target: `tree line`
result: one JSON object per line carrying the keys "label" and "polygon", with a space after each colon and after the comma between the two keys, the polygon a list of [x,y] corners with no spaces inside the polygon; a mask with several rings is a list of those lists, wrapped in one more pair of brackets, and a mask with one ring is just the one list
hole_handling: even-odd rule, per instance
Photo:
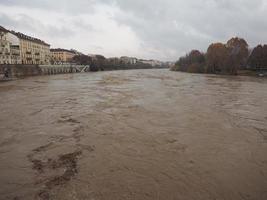
{"label": "tree line", "polygon": [[72,63],[78,64],[81,65],[89,65],[90,67],[90,71],[94,71],[94,72],[98,71],[111,70],[117,70],[136,69],[149,69],[154,68],[152,65],[144,63],[138,61],[134,64],[126,63],[122,60],[118,58],[105,58],[104,56],[100,55],[90,56],[82,54],[81,54],[73,57],[70,61]]}
{"label": "tree line", "polygon": [[106,59],[105,57],[101,55],[97,55],[94,57],[89,56],[82,54],[81,54],[74,56],[71,60],[71,62],[76,64],[83,65],[89,65],[90,67],[90,71],[103,71],[103,63],[104,63]]}
{"label": "tree line", "polygon": [[205,73],[224,74],[228,74],[237,75],[239,70],[258,70],[267,69],[267,45],[259,45],[251,51],[249,50],[247,42],[242,38],[235,37],[228,40],[226,44],[220,43],[214,43],[209,46],[206,53],[201,52],[197,50],[193,50],[189,53],[184,56],[179,58],[172,70],[177,71],[187,72],[194,73]]}

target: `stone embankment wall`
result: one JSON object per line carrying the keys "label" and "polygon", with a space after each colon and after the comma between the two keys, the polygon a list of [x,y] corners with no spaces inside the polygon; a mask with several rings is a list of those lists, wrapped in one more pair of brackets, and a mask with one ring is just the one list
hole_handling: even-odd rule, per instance
{"label": "stone embankment wall", "polygon": [[[4,75],[6,73],[8,74],[8,78],[16,78],[29,76],[44,75],[64,74],[69,73],[74,73],[89,72],[90,70],[90,66],[76,65],[67,64],[63,65],[28,65],[22,64],[12,65],[8,65],[4,64],[6,65],[0,65],[0,80]],[[106,71],[113,70],[120,70],[139,69],[143,69],[162,68],[167,68],[167,66],[152,66],[147,64],[143,64],[127,65],[123,64],[119,65],[114,65],[110,64],[108,65],[103,65],[102,67],[98,67],[98,70],[102,70]]]}
{"label": "stone embankment wall", "polygon": [[6,73],[7,73],[9,78],[16,78],[29,76],[44,75],[64,74],[65,73],[76,73],[85,72],[89,71],[89,66],[73,65],[30,65],[19,64],[15,65],[0,65],[0,77],[1,77]]}
{"label": "stone embankment wall", "polygon": [[31,76],[40,75],[43,73],[38,65],[26,65],[18,64],[16,65],[0,65],[0,74],[5,74],[3,73],[7,72],[9,78],[20,77]]}

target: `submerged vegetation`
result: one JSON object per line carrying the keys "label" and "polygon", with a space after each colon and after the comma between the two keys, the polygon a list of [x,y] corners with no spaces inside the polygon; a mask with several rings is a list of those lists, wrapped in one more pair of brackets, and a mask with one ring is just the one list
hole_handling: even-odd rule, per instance
{"label": "submerged vegetation", "polygon": [[238,75],[239,71],[250,70],[262,70],[267,68],[267,45],[260,45],[255,48],[250,52],[246,41],[241,38],[236,37],[229,40],[226,44],[220,43],[214,43],[209,46],[206,53],[203,53],[197,50],[193,50],[188,54],[180,58],[170,70],[177,71],[187,72],[194,73],[204,73],[221,74],[225,74]]}

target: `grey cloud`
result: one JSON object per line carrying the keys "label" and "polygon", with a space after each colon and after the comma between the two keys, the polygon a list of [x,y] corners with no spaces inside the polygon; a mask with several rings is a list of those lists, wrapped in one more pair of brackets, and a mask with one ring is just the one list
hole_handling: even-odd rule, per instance
{"label": "grey cloud", "polygon": [[[49,30],[55,28],[54,35],[58,35],[66,37],[71,34],[79,34],[79,30],[96,31],[93,26],[87,23],[86,19],[81,19],[77,17],[81,14],[92,14],[96,11],[95,6],[101,7],[110,6],[110,9],[117,8],[118,10],[110,18],[120,25],[128,27],[136,34],[140,41],[141,47],[144,52],[148,52],[152,57],[157,58],[174,60],[186,52],[192,49],[198,49],[205,51],[210,43],[218,41],[224,42],[232,36],[237,36],[244,37],[252,47],[259,43],[267,43],[267,19],[267,5],[264,0],[198,0],[119,0],[86,0],[66,1],[60,0],[56,1],[48,0],[41,1],[27,0],[3,0],[0,4],[12,7],[25,7],[36,8],[44,10],[64,13],[66,15],[73,16],[73,20],[69,23],[78,30],[73,30],[69,27],[45,27],[49,36]],[[30,30],[37,26],[36,23],[30,23],[30,19],[24,21],[16,21],[14,22],[10,19],[0,17],[0,23],[13,24],[18,27],[22,23],[27,23]]]}
{"label": "grey cloud", "polygon": [[50,11],[54,11],[58,12],[67,13],[71,15],[76,15],[82,13],[92,12],[94,11],[94,7],[93,7],[97,2],[97,0],[75,0],[77,1],[69,0],[1,0],[0,4],[13,7],[20,7],[38,9]]}
{"label": "grey cloud", "polygon": [[66,27],[58,27],[50,25],[46,25],[44,24],[40,21],[29,16],[25,14],[20,14],[17,19],[12,18],[7,15],[4,14],[0,14],[0,24],[16,31],[26,32],[27,33],[32,36],[37,37],[39,37],[37,35],[33,35],[33,33],[40,35],[47,35],[47,37],[54,38],[54,37],[59,38],[63,37],[66,38],[73,36],[75,33],[74,31]]}
{"label": "grey cloud", "polygon": [[[145,1],[139,0],[132,1],[122,0],[117,0],[117,5],[124,11],[116,20],[131,27],[137,34],[147,42],[161,46],[167,49],[169,48],[177,51],[177,56],[186,50],[193,48],[198,48],[205,51],[210,43],[218,40],[223,42],[233,36],[245,37],[252,46],[262,42],[267,42],[265,35],[267,34],[267,19],[267,9],[263,7],[264,0],[257,0],[253,1],[247,0],[204,0],[200,1],[164,0]],[[175,21],[177,25],[184,29],[175,29],[169,21]]]}

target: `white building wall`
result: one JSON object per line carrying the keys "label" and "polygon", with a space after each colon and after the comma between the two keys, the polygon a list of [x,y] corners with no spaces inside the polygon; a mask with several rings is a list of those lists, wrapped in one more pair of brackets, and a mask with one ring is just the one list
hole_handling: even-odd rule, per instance
{"label": "white building wall", "polygon": [[20,45],[19,38],[15,35],[11,33],[7,33],[7,35],[6,36],[8,41],[13,45]]}
{"label": "white building wall", "polygon": [[13,34],[9,32],[1,32],[0,45],[0,64],[16,64],[20,63],[20,55],[16,56],[12,54],[15,52],[20,52],[16,49],[13,49],[12,46],[14,45],[19,46],[19,38]]}

